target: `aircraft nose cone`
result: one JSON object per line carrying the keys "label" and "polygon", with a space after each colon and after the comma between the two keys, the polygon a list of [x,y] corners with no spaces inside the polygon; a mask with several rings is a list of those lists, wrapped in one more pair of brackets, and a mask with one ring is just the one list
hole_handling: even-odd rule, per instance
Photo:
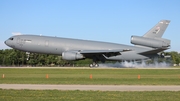
{"label": "aircraft nose cone", "polygon": [[6,41],[4,41],[4,42],[7,46]]}
{"label": "aircraft nose cone", "polygon": [[4,43],[8,46],[10,46],[10,44],[8,40],[4,41]]}

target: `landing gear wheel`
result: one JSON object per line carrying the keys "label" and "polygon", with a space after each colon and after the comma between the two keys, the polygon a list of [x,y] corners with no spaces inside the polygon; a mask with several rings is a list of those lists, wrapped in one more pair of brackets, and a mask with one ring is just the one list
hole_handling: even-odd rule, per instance
{"label": "landing gear wheel", "polygon": [[89,66],[90,68],[95,67],[99,67],[99,64],[90,64]]}
{"label": "landing gear wheel", "polygon": [[94,67],[99,67],[99,65],[97,64],[95,64]]}
{"label": "landing gear wheel", "polygon": [[93,64],[90,64],[89,66],[90,68],[94,67]]}

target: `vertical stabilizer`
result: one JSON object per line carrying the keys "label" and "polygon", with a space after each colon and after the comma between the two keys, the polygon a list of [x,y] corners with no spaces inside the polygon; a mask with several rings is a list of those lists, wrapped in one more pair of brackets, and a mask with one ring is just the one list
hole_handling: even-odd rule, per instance
{"label": "vertical stabilizer", "polygon": [[144,33],[143,37],[154,38],[161,38],[165,31],[170,22],[170,20],[162,20],[159,22],[145,34]]}

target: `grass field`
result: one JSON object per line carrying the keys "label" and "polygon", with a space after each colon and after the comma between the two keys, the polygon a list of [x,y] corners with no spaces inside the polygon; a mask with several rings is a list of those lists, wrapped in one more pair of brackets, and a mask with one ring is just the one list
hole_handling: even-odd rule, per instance
{"label": "grass field", "polygon": [[[89,84],[112,85],[167,85],[180,85],[180,69],[82,69],[84,68],[78,69],[66,69],[44,68],[20,68],[22,69],[14,68],[0,68],[0,83],[3,84],[84,84],[91,85]],[[81,91],[77,90],[73,91],[46,90],[6,90],[0,89],[0,101],[179,101],[180,97],[180,92],[163,91],[159,91],[153,92],[155,91],[132,92],[124,91],[126,92],[110,91]],[[48,74],[49,78],[47,80],[46,76]],[[138,79],[138,75],[141,75],[140,79]],[[89,78],[92,73],[92,79]],[[4,78],[2,77],[4,73]]]}
{"label": "grass field", "polygon": [[77,91],[79,90],[71,91],[67,91],[49,90],[9,90],[4,90],[0,89],[0,101],[179,101],[180,97],[180,92],[165,92],[161,91],[155,92],[118,92],[114,91],[108,92],[110,91],[105,92],[101,91]]}
{"label": "grass field", "polygon": [[[4,78],[0,77],[0,83],[3,84],[85,84],[92,85],[90,84],[111,85],[180,85],[180,69],[71,69],[54,69],[44,68],[39,69],[33,68],[35,69],[27,68],[23,69],[13,68],[0,68],[0,73],[1,77],[4,73]],[[48,73],[49,78],[47,80],[46,76]],[[92,74],[92,79],[89,78],[90,74]],[[140,79],[138,79],[138,75],[140,75]]]}

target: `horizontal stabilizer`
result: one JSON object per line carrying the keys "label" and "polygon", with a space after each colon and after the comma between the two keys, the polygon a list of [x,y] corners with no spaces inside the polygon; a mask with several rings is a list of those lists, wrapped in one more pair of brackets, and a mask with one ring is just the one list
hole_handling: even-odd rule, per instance
{"label": "horizontal stabilizer", "polygon": [[158,48],[158,49],[147,51],[141,53],[139,54],[145,55],[154,54],[158,53],[167,49],[170,49],[168,48]]}

